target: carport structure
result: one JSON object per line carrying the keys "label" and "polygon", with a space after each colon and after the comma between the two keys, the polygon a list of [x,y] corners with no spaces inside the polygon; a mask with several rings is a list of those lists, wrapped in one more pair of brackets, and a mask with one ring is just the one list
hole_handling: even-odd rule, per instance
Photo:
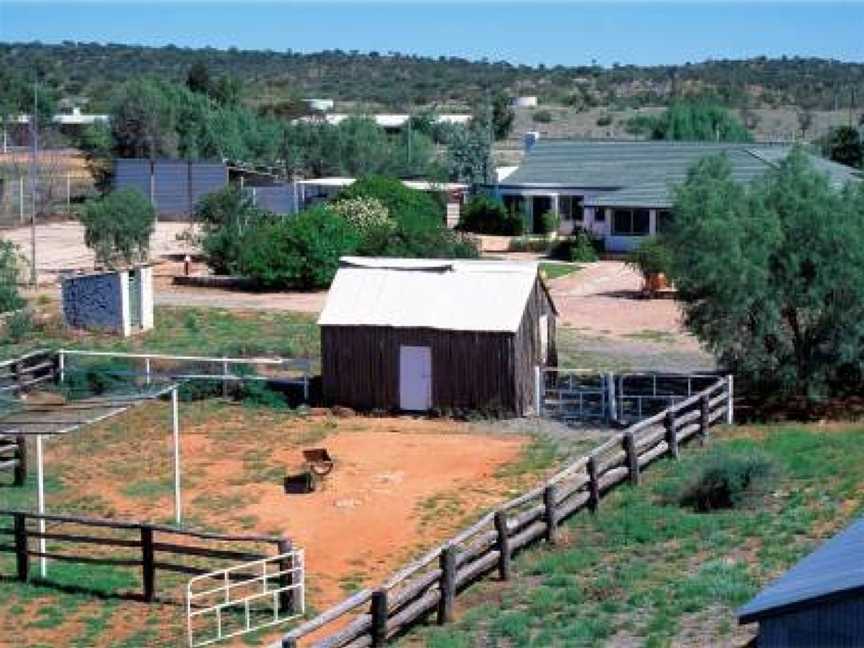
{"label": "carport structure", "polygon": [[[0,437],[32,438],[35,445],[36,469],[37,513],[42,515],[46,514],[45,485],[44,446],[47,439],[68,436],[85,428],[117,416],[140,404],[170,396],[173,451],[175,521],[179,527],[182,518],[181,505],[179,415],[178,384],[174,383],[167,386],[162,385],[131,395],[95,397],[71,401],[28,402],[29,398],[1,400],[0,405]],[[47,574],[47,558],[42,554],[40,558],[40,575],[44,578]],[[39,553],[46,554],[45,537],[39,537]],[[39,523],[39,534],[45,536],[45,518],[40,518]],[[26,466],[21,466],[21,471],[26,473]]]}

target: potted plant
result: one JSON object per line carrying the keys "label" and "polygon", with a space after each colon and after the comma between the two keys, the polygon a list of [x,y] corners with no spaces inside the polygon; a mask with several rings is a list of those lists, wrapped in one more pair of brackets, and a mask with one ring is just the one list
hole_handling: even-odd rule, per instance
{"label": "potted plant", "polygon": [[654,236],[642,242],[637,248],[630,252],[626,260],[626,265],[638,271],[643,276],[643,295],[652,298],[661,290],[669,286],[667,277],[670,264],[670,256],[669,251],[665,244]]}

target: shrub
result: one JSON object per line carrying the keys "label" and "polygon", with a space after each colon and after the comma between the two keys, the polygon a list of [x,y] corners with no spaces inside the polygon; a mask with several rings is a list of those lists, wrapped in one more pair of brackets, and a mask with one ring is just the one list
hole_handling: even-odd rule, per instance
{"label": "shrub", "polygon": [[538,110],[532,114],[532,121],[539,123],[550,123],[553,119],[550,111],[546,110]]}
{"label": "shrub", "polygon": [[20,343],[32,333],[34,329],[34,322],[30,313],[26,310],[20,310],[10,314],[4,322],[0,323],[3,333],[2,342],[8,344],[13,344]]}
{"label": "shrub", "polygon": [[398,179],[374,176],[357,181],[337,196],[335,203],[358,198],[373,198],[384,205],[395,224],[392,232],[385,236],[379,236],[372,240],[362,241],[362,254],[374,256],[452,258],[468,258],[477,256],[477,248],[470,242],[444,227],[444,208],[437,200],[427,193],[408,188]]}
{"label": "shrub", "polygon": [[671,255],[668,247],[658,237],[652,237],[645,240],[635,249],[630,252],[626,259],[626,265],[637,271],[647,280],[650,275],[663,274],[668,274],[671,262]]}
{"label": "shrub", "polygon": [[198,244],[203,253],[208,266],[215,274],[238,274],[243,237],[248,230],[262,223],[274,220],[275,216],[270,212],[256,208],[252,203],[251,197],[245,194],[237,187],[230,186],[219,191],[208,194],[199,201],[195,208],[193,218],[200,227],[200,233],[193,242]]}
{"label": "shrub", "polygon": [[556,233],[560,225],[560,217],[556,212],[549,210],[541,215],[538,223],[539,229],[538,233],[543,234],[549,234]]}
{"label": "shrub", "polygon": [[255,280],[263,288],[282,288],[291,287],[303,289],[320,288],[329,286],[338,267],[340,256],[356,252],[360,237],[353,227],[325,206],[317,206],[289,219],[261,222],[247,232],[243,238],[239,264],[240,274]]}
{"label": "shrub", "polygon": [[16,245],[10,241],[0,239],[0,313],[11,311],[21,308],[25,303],[23,298],[19,295],[18,285],[20,277],[20,258],[19,251]]}
{"label": "shrub", "polygon": [[600,116],[596,121],[596,125],[599,127],[606,127],[610,126],[613,122],[612,116],[607,113]]}
{"label": "shrub", "polygon": [[374,255],[386,247],[391,236],[397,228],[397,224],[389,216],[388,210],[377,198],[367,197],[345,198],[332,203],[330,207],[332,211],[345,219],[357,232],[360,238],[357,253],[361,255]]}
{"label": "shrub", "polygon": [[101,198],[88,200],[80,219],[85,229],[85,243],[95,254],[97,263],[110,268],[147,260],[149,253],[149,246],[155,223],[155,211],[142,194],[129,188],[110,193]]}
{"label": "shrub", "polygon": [[509,213],[501,201],[488,196],[475,196],[468,201],[462,211],[460,218],[459,229],[475,233],[483,234],[517,236],[523,234],[524,224],[522,218],[514,213]]}
{"label": "shrub", "polygon": [[528,236],[522,236],[511,240],[508,251],[513,252],[534,252],[547,253],[550,249],[550,242],[546,237]]}
{"label": "shrub", "polygon": [[549,257],[558,260],[572,262],[590,262],[598,260],[598,246],[602,247],[602,240],[594,239],[584,230],[577,230],[572,236],[560,239],[554,243],[549,252]]}
{"label": "shrub", "polygon": [[764,492],[778,472],[772,457],[761,453],[723,450],[718,450],[705,456],[698,470],[684,486],[678,498],[679,505],[691,507],[700,512],[707,512],[739,506],[749,498]]}

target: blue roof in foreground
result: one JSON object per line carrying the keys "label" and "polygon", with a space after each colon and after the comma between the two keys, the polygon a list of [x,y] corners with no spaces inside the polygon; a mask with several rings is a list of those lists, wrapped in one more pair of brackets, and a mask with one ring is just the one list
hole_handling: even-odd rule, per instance
{"label": "blue roof in foreground", "polygon": [[843,531],[826,542],[815,551],[803,559],[782,576],[767,586],[753,599],[736,612],[740,623],[750,623],[764,617],[780,613],[790,606],[796,606],[827,598],[840,597],[857,593],[864,597],[864,516],[853,523]]}

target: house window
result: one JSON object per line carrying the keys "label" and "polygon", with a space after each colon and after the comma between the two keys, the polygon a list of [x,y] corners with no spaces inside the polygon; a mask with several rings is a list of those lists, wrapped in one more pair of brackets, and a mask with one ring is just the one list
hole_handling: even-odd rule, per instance
{"label": "house window", "polygon": [[583,222],[583,213],[582,196],[577,196],[563,195],[559,197],[559,210],[560,216],[563,221],[573,221],[579,223]]}
{"label": "house window", "polygon": [[597,207],[594,211],[594,221],[599,223],[605,222],[606,218],[605,207]]}
{"label": "house window", "polygon": [[613,213],[612,234],[618,236],[648,236],[650,228],[650,219],[649,210],[645,209],[614,209]]}
{"label": "house window", "polygon": [[524,215],[524,208],[525,204],[523,196],[519,195],[505,195],[502,196],[503,203],[508,213],[514,215]]}

